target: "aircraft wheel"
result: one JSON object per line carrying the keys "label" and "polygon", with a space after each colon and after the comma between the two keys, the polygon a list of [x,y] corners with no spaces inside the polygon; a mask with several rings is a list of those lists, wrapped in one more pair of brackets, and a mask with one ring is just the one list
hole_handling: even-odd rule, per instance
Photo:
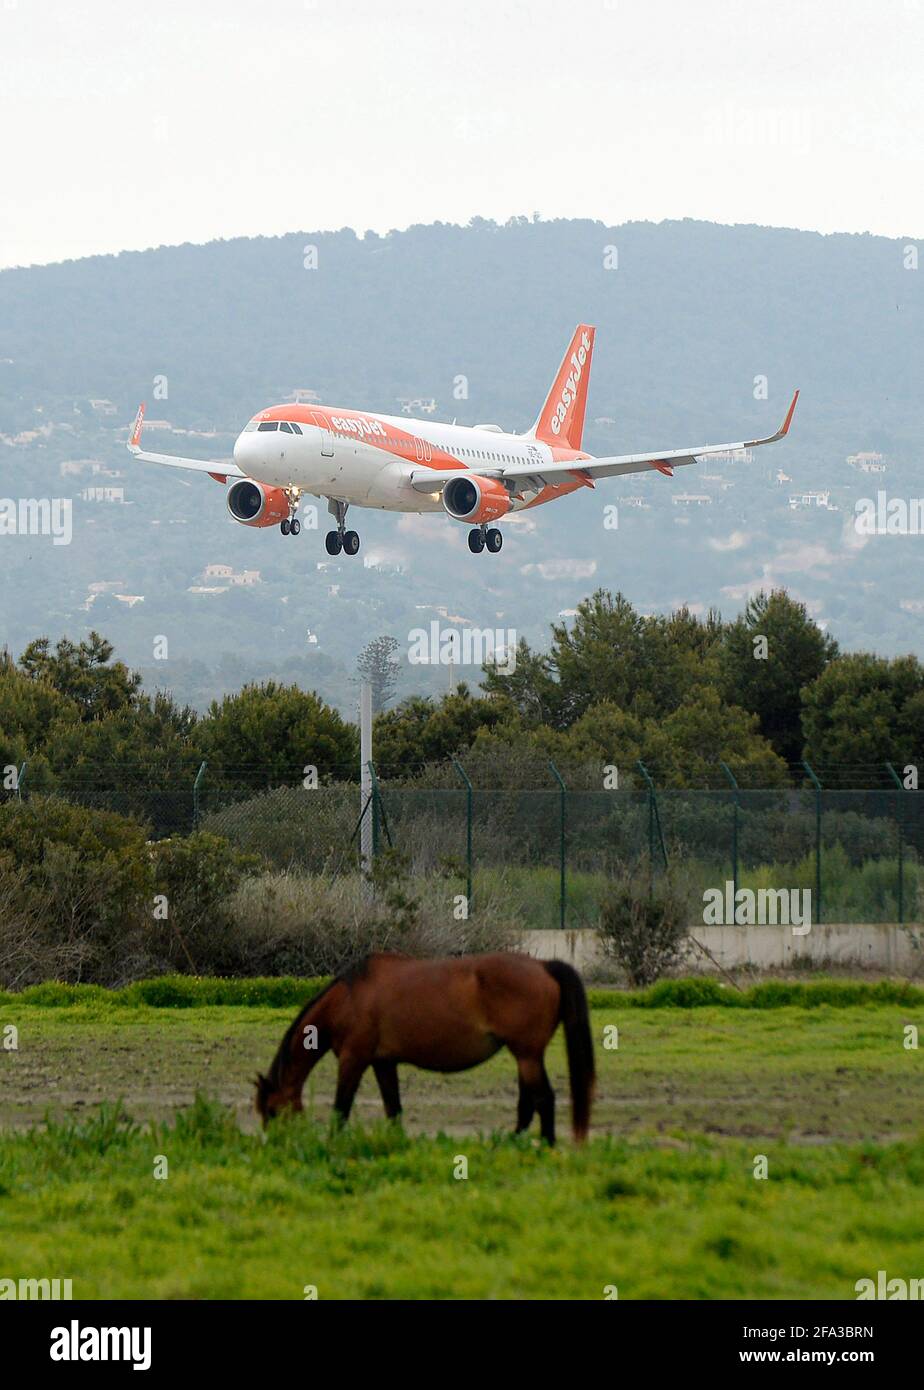
{"label": "aircraft wheel", "polygon": [[485,539],[481,530],[477,528],[472,528],[468,534],[468,544],[470,551],[474,554],[481,553],[484,548],[485,543]]}
{"label": "aircraft wheel", "polygon": [[503,533],[497,528],[490,528],[486,534],[485,540],[488,551],[492,553],[497,553],[501,550],[503,543]]}
{"label": "aircraft wheel", "polygon": [[325,537],[325,544],[327,552],[330,556],[335,556],[340,554],[342,547],[341,539],[338,531],[329,531]]}
{"label": "aircraft wheel", "polygon": [[281,535],[286,536],[290,533],[291,525],[290,521],[288,519],[284,519],[280,524]]}
{"label": "aircraft wheel", "polygon": [[297,536],[300,532],[301,526],[297,518],[293,518],[290,525],[290,533]]}
{"label": "aircraft wheel", "polygon": [[353,556],[357,554],[360,548],[360,537],[356,531],[350,530],[344,533],[342,540],[343,548],[346,554]]}

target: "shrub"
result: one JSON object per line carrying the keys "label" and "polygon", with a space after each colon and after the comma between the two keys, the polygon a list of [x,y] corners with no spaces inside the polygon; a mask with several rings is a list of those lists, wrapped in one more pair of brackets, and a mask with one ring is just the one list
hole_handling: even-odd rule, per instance
{"label": "shrub", "polygon": [[143,826],[130,818],[77,806],[53,797],[35,797],[0,804],[0,913],[5,924],[0,954],[0,982],[8,986],[19,986],[50,977],[110,981],[127,978],[144,963],[141,956],[142,919],[153,892],[153,874]]}
{"label": "shrub", "polygon": [[414,885],[414,896],[406,898],[383,883],[373,898],[357,874],[335,880],[286,873],[247,878],[240,886],[230,906],[231,924],[225,946],[228,974],[312,976],[334,974],[373,950],[396,950],[413,955],[445,955],[504,949],[513,945],[516,923],[505,915],[491,898],[480,899],[476,912],[467,921],[454,918],[452,885],[446,879],[432,878]]}
{"label": "shrub", "polygon": [[165,899],[166,917],[155,918],[155,924],[170,927],[159,947],[159,952],[181,969],[187,966],[195,972],[199,968],[221,969],[224,940],[230,923],[228,904],[243,878],[260,867],[260,857],[241,853],[220,837],[204,832],[198,832],[186,837],[177,837],[157,842],[152,848],[156,889]]}
{"label": "shrub", "polygon": [[322,872],[344,860],[351,851],[355,861],[357,851],[351,840],[357,821],[359,796],[356,786],[319,787],[309,791],[300,785],[280,787],[229,803],[210,812],[202,821],[202,829],[226,839],[242,851],[259,854],[271,867],[286,870],[296,867],[312,872]]}
{"label": "shrub", "polygon": [[687,952],[689,911],[687,886],[677,870],[672,869],[651,877],[642,869],[611,881],[601,909],[598,931],[605,953],[615,960],[634,986],[649,985],[681,960]]}

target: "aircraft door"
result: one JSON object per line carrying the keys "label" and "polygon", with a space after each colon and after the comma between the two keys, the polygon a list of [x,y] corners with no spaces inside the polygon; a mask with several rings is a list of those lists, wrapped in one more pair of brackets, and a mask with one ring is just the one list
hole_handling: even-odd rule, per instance
{"label": "aircraft door", "polygon": [[312,418],[315,424],[321,430],[321,457],[332,458],[334,453],[333,442],[333,437],[327,419],[316,412],[312,412]]}

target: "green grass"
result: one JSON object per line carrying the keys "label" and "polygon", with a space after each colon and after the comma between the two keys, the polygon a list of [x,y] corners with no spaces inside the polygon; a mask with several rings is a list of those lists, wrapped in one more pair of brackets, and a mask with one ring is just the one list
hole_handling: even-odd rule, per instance
{"label": "green grass", "polygon": [[[267,1141],[241,1133],[226,1112],[201,1100],[174,1125],[139,1128],[111,1108],[90,1120],[6,1138],[0,1145],[0,1226],[5,1272],[72,1278],[74,1298],[304,1298],[307,1285],[321,1298],[402,1298],[601,1299],[614,1284],[621,1298],[855,1298],[855,1282],[883,1268],[903,1277],[919,1277],[924,1228],[924,1140],[878,1148],[867,1144],[797,1149],[767,1144],[768,1178],[754,1179],[755,1145],[690,1137],[644,1141],[595,1140],[583,1150],[553,1151],[524,1138],[413,1139],[383,1124],[330,1136],[325,1127],[302,1118],[273,1127]],[[166,1179],[153,1177],[158,1156],[169,1165]]]}
{"label": "green grass", "polygon": [[[592,1140],[583,1151],[569,1144],[565,1055],[559,1030],[547,1053],[548,1070],[559,1098],[560,1148],[550,1153],[534,1136],[510,1138],[516,1102],[515,1065],[505,1052],[467,1073],[447,1077],[402,1067],[405,1132],[383,1125],[375,1083],[365,1078],[349,1126],[338,1136],[327,1133],[336,1067],[327,1057],[311,1078],[306,1116],[271,1127],[265,1143],[252,1110],[251,1076],[267,1064],[294,1012],[289,1005],[211,1003],[162,1008],[104,991],[0,1005],[0,1032],[11,1020],[19,1030],[17,1051],[0,1051],[0,1272],[5,1277],[70,1277],[75,1298],[302,1298],[304,1285],[316,1285],[321,1298],[602,1298],[605,1285],[617,1285],[620,1298],[855,1298],[854,1283],[881,1270],[910,1279],[924,1276],[924,1051],[904,1047],[909,1023],[924,1033],[924,1005],[862,990],[859,1004],[819,986],[809,1007],[772,994],[755,1008],[708,1001],[694,980],[670,996],[660,985],[639,1000],[610,992],[591,1014],[599,1071]],[[770,1162],[767,1181],[754,1179],[754,1159],[762,1153]],[[167,1179],[153,1177],[159,1155],[168,1161]],[[459,1155],[468,1161],[468,1179],[455,1178]],[[616,1026],[619,1048],[604,1046]]]}
{"label": "green grass", "polygon": [[[280,977],[239,979],[175,975],[136,982],[115,990],[103,986],[49,982],[31,986],[17,993],[0,991],[0,1010],[14,1011],[20,1006],[48,1008],[92,1005],[98,1012],[113,1008],[194,1008],[219,1006],[300,1008],[329,982],[329,977],[304,978]],[[707,976],[665,981],[641,990],[588,989],[590,1008],[611,1008],[617,1000],[621,1008],[718,1007],[761,1009],[794,1006],[809,1008],[827,1005],[838,1007],[891,1004],[924,1006],[924,989],[904,981],[882,980],[874,983],[821,978],[803,982],[769,981],[739,990]]]}
{"label": "green grass", "polygon": [[[924,1051],[905,1048],[906,1025],[914,1024],[924,1039],[924,1005],[741,1008],[623,1008],[620,996],[609,995],[610,1009],[596,1008],[591,1015],[599,1081],[594,1121],[595,1132],[640,1137],[676,1132],[833,1142],[914,1137],[924,1126]],[[117,1006],[108,1002],[0,1012],[0,1028],[12,1021],[19,1030],[17,1051],[0,1051],[0,1132],[40,1123],[47,1111],[57,1118],[85,1116],[102,1103],[121,1098],[138,1121],[168,1121],[201,1090],[232,1109],[241,1127],[255,1129],[251,1080],[257,1071],[266,1069],[294,1012],[291,1008],[258,1006],[163,1009]],[[486,1132],[511,1126],[516,1102],[515,1066],[506,1050],[470,1072],[447,1076],[403,1066],[401,1082],[407,1129],[420,1134]],[[546,1065],[559,1097],[559,1127],[566,1129],[567,1066],[560,1029],[548,1049]],[[335,1060],[328,1056],[310,1077],[310,1097],[319,1115],[326,1116],[334,1095]],[[378,1120],[382,1108],[373,1079],[367,1073],[357,1099],[357,1114],[365,1124]],[[616,1026],[619,1048],[607,1048]]]}
{"label": "green grass", "polygon": [[[852,864],[840,843],[822,848],[822,903],[826,923],[898,923],[899,862],[896,857],[883,856]],[[560,927],[559,868],[553,864],[510,865],[476,867],[473,882],[474,903],[492,902],[498,911],[516,918],[524,927],[552,929]],[[597,927],[610,884],[608,873],[595,869],[583,869],[567,865],[566,924],[568,928]],[[756,891],[763,888],[815,889],[815,860],[813,851],[794,861],[739,865],[737,887]],[[713,860],[671,853],[671,862],[681,865],[690,887],[691,920],[701,920],[703,890],[724,884],[733,875],[730,842],[727,858]],[[902,866],[905,918],[915,913],[917,903],[924,900],[924,870],[914,859],[906,858]]]}

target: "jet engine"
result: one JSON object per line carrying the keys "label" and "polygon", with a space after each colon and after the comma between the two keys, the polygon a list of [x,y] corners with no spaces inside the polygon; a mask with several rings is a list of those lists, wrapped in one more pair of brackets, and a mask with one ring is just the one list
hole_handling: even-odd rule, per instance
{"label": "jet engine", "polygon": [[442,491],[442,502],[445,510],[454,519],[472,525],[481,525],[498,519],[511,510],[511,501],[508,491],[500,481],[467,472],[452,479],[445,484]]}
{"label": "jet engine", "polygon": [[250,526],[261,527],[276,525],[289,517],[290,511],[289,499],[283,489],[276,487],[268,487],[248,479],[239,479],[229,487],[227,495],[228,510],[237,521]]}

